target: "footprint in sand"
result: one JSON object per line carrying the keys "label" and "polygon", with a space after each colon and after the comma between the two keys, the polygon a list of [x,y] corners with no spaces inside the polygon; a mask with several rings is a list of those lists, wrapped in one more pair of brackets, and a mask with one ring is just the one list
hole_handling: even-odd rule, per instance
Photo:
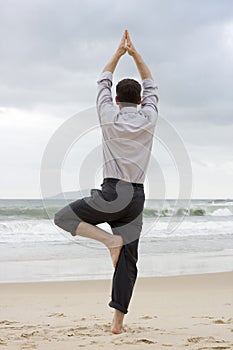
{"label": "footprint in sand", "polygon": [[226,321],[222,319],[218,319],[213,321],[214,324],[231,324],[232,322],[232,318],[231,318],[227,320]]}
{"label": "footprint in sand", "polygon": [[146,331],[152,331],[150,332],[156,331],[160,331],[162,330],[158,328],[148,327],[150,326],[144,327],[138,326],[138,325],[134,323],[136,325],[132,328],[126,325],[124,326],[124,330],[129,333],[137,334],[142,333]]}
{"label": "footprint in sand", "polygon": [[212,316],[192,316],[192,318],[201,318],[214,319],[214,317]]}
{"label": "footprint in sand", "polygon": [[[223,340],[217,340],[213,337],[212,336],[207,338],[201,337],[192,337],[187,339],[188,342],[191,343],[199,343],[202,341],[205,343],[216,343],[214,344],[223,343],[227,343]],[[199,346],[198,350],[209,350],[213,349],[218,350],[230,349],[232,348],[228,346],[224,344],[225,345],[215,345],[217,346],[212,345],[200,347]]]}
{"label": "footprint in sand", "polygon": [[172,347],[174,345],[170,344],[162,344],[162,346],[167,347]]}
{"label": "footprint in sand", "polygon": [[190,337],[192,338],[188,338],[187,341],[190,343],[198,343],[204,339],[203,337]]}
{"label": "footprint in sand", "polygon": [[19,322],[14,321],[2,320],[1,322],[0,320],[0,324],[7,325],[9,325],[17,323]]}
{"label": "footprint in sand", "polygon": [[157,343],[153,341],[145,338],[141,338],[143,339],[137,339],[135,342],[135,344],[155,344]]}
{"label": "footprint in sand", "polygon": [[65,317],[67,316],[63,313],[52,313],[47,316],[49,317]]}
{"label": "footprint in sand", "polygon": [[126,344],[131,345],[148,344],[156,344],[156,342],[148,339],[147,338],[143,338],[139,339],[130,340],[126,338],[122,339],[123,338],[120,339],[120,338],[112,342],[116,345],[121,345]]}
{"label": "footprint in sand", "polygon": [[95,323],[94,326],[93,332],[95,332],[99,330],[99,331],[103,331],[107,333],[109,333],[109,331],[111,327],[111,323],[103,324],[99,324]]}
{"label": "footprint in sand", "polygon": [[76,335],[73,333],[67,333],[68,338],[69,337],[72,337]]}
{"label": "footprint in sand", "polygon": [[20,336],[23,338],[29,338],[35,335],[38,335],[39,333],[39,331],[34,331],[30,333],[22,333]]}
{"label": "footprint in sand", "polygon": [[198,350],[212,350],[210,349],[217,350],[226,350],[231,349],[231,347],[225,346],[214,346],[212,347],[206,347],[198,348]]}
{"label": "footprint in sand", "polygon": [[7,345],[7,343],[2,339],[0,339],[0,345]]}
{"label": "footprint in sand", "polygon": [[36,349],[37,347],[38,346],[34,343],[26,343],[21,346],[21,350],[28,349]]}

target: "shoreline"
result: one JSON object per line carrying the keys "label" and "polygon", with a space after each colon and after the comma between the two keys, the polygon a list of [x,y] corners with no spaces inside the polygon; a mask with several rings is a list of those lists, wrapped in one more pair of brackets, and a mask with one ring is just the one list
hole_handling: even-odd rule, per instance
{"label": "shoreline", "polygon": [[[33,253],[30,248],[28,255],[26,249],[24,252],[24,260],[22,254],[15,261],[11,260],[6,260],[3,256],[0,262],[1,269],[0,274],[0,283],[21,283],[52,282],[89,281],[106,280],[111,279],[114,271],[108,251],[101,250],[101,256],[89,256],[85,259],[88,253],[87,248],[81,247],[78,252],[76,246],[70,246],[68,253],[63,249],[56,249],[56,257],[53,244],[50,246],[46,246],[44,251],[40,246],[40,251],[45,253],[37,259],[29,255]],[[233,250],[229,249],[223,251],[176,253],[150,255],[139,251],[138,272],[138,278],[150,278],[180,276],[233,272]],[[5,252],[9,256],[9,250]]]}
{"label": "shoreline", "polygon": [[233,349],[233,272],[161,277],[144,277],[138,278],[128,313],[125,318],[125,332],[120,335],[111,335],[110,328],[113,310],[107,306],[110,299],[111,285],[111,280],[51,282],[2,283],[0,290],[0,305],[1,309],[0,328],[0,343],[1,349],[14,350],[18,349],[59,350],[68,345],[71,350],[81,347],[94,350],[98,349],[121,348],[121,350],[128,350],[130,345],[134,345],[136,349],[162,349],[168,347],[181,350],[185,347],[189,349]]}
{"label": "shoreline", "polygon": [[[30,285],[38,285],[44,284],[48,285],[63,284],[79,284],[81,285],[87,283],[88,288],[88,284],[102,282],[104,283],[111,282],[113,273],[111,275],[102,277],[96,276],[92,276],[81,279],[82,278],[74,279],[64,279],[34,280],[30,280],[8,281],[0,281],[0,288],[5,285],[6,285],[22,288],[19,286]],[[138,274],[137,281],[144,281],[157,279],[161,279],[161,280],[165,279],[193,277],[215,275],[232,274],[233,277],[233,267],[232,270],[230,269],[215,271],[192,272],[168,274],[164,275],[153,275],[141,276],[139,270]],[[1,291],[0,294],[1,296]]]}

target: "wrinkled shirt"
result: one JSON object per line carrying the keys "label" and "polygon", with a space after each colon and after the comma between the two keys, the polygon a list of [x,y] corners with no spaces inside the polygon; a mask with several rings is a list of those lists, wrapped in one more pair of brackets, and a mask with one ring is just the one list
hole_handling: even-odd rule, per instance
{"label": "wrinkled shirt", "polygon": [[158,89],[153,79],[145,79],[141,82],[143,90],[142,95],[141,109],[137,109],[136,105],[119,108],[113,101],[111,87],[112,89],[112,80],[113,76],[111,72],[103,72],[98,81],[97,110],[102,131],[103,143],[103,178],[115,178],[129,182],[136,183],[143,183],[145,179],[147,169],[150,158],[153,140],[154,131],[158,115],[157,102],[158,104]]}

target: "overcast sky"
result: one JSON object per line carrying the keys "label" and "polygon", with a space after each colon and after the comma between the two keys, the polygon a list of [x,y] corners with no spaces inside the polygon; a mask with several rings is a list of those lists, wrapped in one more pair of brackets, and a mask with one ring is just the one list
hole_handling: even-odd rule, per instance
{"label": "overcast sky", "polygon": [[[159,110],[160,116],[168,121],[180,136],[189,155],[193,171],[193,188],[192,197],[197,198],[233,198],[233,93],[233,0],[144,0],[119,0],[115,1],[103,0],[69,0],[65,1],[25,0],[0,0],[0,151],[1,161],[0,184],[0,197],[40,197],[40,169],[42,156],[49,141],[57,129],[73,115],[95,105],[96,91],[96,81],[100,72],[116,48],[124,29],[128,29],[137,48],[150,68],[158,84],[160,97]],[[100,133],[96,131],[87,135],[71,150],[64,165],[64,190],[77,190],[77,176],[83,160],[93,148],[101,142]],[[175,197],[177,193],[177,176],[175,167],[165,149],[160,142],[155,140],[153,154],[162,170],[165,179],[167,197]],[[139,79],[138,73],[130,56],[124,56],[120,62],[114,76],[114,81],[128,76]],[[153,178],[156,182],[156,171]]]}

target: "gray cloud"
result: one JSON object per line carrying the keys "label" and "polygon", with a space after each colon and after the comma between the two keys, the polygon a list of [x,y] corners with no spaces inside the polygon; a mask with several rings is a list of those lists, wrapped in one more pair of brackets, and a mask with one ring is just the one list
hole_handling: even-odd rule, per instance
{"label": "gray cloud", "polygon": [[[115,2],[89,0],[84,2],[72,0],[68,1],[47,1],[11,0],[7,2],[1,2],[1,12],[0,16],[1,28],[0,46],[1,52],[0,85],[1,105],[25,108],[31,108],[41,104],[54,105],[93,105],[95,98],[95,82],[100,71],[115,49],[124,28],[128,27],[136,44],[157,78],[160,89],[161,111],[167,115],[173,111],[172,117],[179,119],[188,117],[199,119],[206,118],[219,123],[219,113],[222,113],[221,118],[225,123],[231,123],[233,111],[231,93],[233,86],[231,77],[233,73],[233,46],[230,47],[230,42],[233,37],[233,30],[227,34],[227,27],[233,20],[233,1],[191,1],[179,0],[175,2],[170,0],[156,1],[148,0],[144,2],[130,0],[126,2],[122,0]],[[116,72],[116,79],[128,75],[137,75],[133,62],[124,57]]]}
{"label": "gray cloud", "polygon": [[[226,174],[232,171],[232,161],[233,105],[232,101],[233,81],[233,0],[144,0],[120,0],[116,1],[98,0],[79,1],[75,0],[32,0],[0,0],[0,115],[1,129],[4,136],[0,138],[5,170],[4,175],[5,180],[1,182],[5,193],[23,193],[27,188],[24,165],[20,168],[19,160],[22,156],[22,151],[27,160],[27,175],[35,179],[29,191],[33,194],[38,175],[39,163],[47,140],[44,136],[48,128],[46,115],[51,123],[50,132],[71,115],[95,105],[96,81],[100,72],[115,50],[124,29],[128,28],[136,46],[151,69],[159,87],[160,97],[159,112],[175,126],[183,139],[193,161],[202,186],[207,185],[210,194],[214,181],[209,183],[208,174],[209,164],[214,164],[212,171],[218,170],[226,184],[223,194],[229,195],[227,185],[230,181]],[[115,82],[122,77],[130,76],[139,79],[134,63],[129,56],[124,56],[114,74]],[[45,116],[34,125],[28,125],[31,116],[35,112]],[[12,120],[7,110],[1,113],[1,107],[11,107],[17,112]],[[7,138],[13,134],[14,142],[20,146],[11,153],[10,146],[13,141]],[[15,125],[17,118],[22,118],[22,125]],[[4,126],[3,118],[9,121],[9,126]],[[16,175],[9,186],[9,173],[12,177]],[[28,143],[33,144],[27,155]],[[17,172],[12,171],[17,164]],[[206,176],[201,172],[207,169]],[[28,118],[23,119],[24,112]]]}

